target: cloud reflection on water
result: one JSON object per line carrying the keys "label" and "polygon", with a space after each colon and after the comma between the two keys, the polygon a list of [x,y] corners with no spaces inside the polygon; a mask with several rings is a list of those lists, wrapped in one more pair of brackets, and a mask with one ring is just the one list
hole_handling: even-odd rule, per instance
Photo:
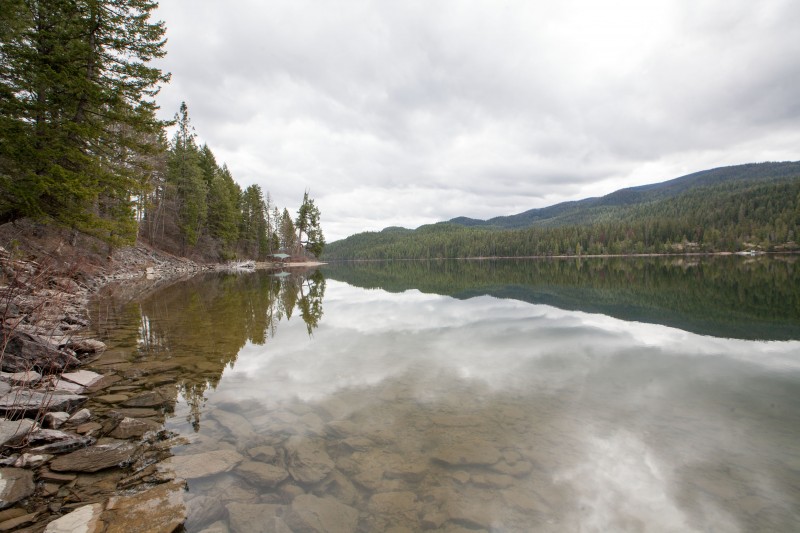
{"label": "cloud reflection on water", "polygon": [[784,494],[798,481],[782,471],[798,452],[795,430],[785,431],[786,420],[797,420],[800,361],[800,342],[757,342],[706,337],[659,325],[629,322],[603,316],[484,296],[462,300],[410,291],[399,294],[354,288],[341,282],[329,281],[324,318],[311,339],[300,320],[282,325],[282,333],[262,346],[248,344],[240,353],[235,367],[225,373],[213,401],[255,399],[270,404],[300,400],[317,404],[344,390],[364,390],[364,403],[395,383],[419,405],[459,403],[465,394],[484,404],[522,398],[530,416],[541,422],[534,432],[540,442],[517,443],[532,448],[553,483],[567,486],[575,504],[560,517],[562,527],[572,524],[586,530],[643,530],[666,531],[751,529],[752,509],[745,511],[730,506],[751,494],[759,501],[777,501],[791,516],[799,506]]}

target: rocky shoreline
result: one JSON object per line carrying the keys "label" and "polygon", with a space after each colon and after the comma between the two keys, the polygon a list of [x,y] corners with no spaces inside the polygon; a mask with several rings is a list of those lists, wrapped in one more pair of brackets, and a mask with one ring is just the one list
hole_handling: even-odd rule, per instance
{"label": "rocky shoreline", "polygon": [[82,334],[89,323],[87,307],[91,296],[110,283],[143,279],[168,281],[216,268],[166,254],[141,245],[117,250],[106,266],[87,272],[53,267],[44,258],[22,258],[0,246],[0,264],[3,282],[0,291],[3,339],[0,380],[0,531],[139,531],[143,524],[141,517],[147,512],[146,531],[174,531],[187,518],[180,497],[184,482],[167,473],[156,471],[155,464],[168,455],[171,437],[158,422],[133,412],[94,412],[82,407],[91,396],[106,392],[121,377],[97,374],[80,368],[101,356],[106,345]]}

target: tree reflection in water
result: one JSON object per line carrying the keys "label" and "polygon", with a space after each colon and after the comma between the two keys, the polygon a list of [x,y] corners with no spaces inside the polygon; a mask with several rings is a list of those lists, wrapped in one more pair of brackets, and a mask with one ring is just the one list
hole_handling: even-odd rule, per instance
{"label": "tree reflection in water", "polygon": [[[207,390],[216,388],[226,367],[234,367],[239,351],[248,343],[263,345],[277,334],[280,321],[290,320],[297,310],[311,336],[323,316],[322,302],[325,292],[325,280],[322,274],[316,271],[297,271],[279,275],[265,271],[244,274],[218,273],[190,278],[139,298],[133,298],[122,289],[105,295],[94,314],[93,321],[111,344],[130,351],[135,363],[159,364],[164,368],[177,368],[175,396],[167,410],[171,411],[180,394],[191,407],[192,426],[199,428],[201,410]],[[137,329],[116,327],[131,321],[138,314]]]}

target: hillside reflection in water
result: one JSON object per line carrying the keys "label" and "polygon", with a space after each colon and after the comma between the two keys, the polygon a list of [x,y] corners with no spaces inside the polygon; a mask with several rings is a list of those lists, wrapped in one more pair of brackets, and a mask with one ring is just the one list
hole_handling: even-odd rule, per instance
{"label": "hillside reflection in water", "polygon": [[[176,358],[187,361],[181,368],[175,412],[165,418],[167,427],[188,437],[192,443],[175,449],[175,455],[190,455],[217,449],[235,450],[248,463],[263,462],[286,470],[286,478],[273,483],[257,479],[241,465],[228,472],[189,480],[189,507],[209,496],[224,503],[218,515],[190,518],[187,529],[198,531],[218,519],[235,531],[249,511],[300,531],[309,505],[338,510],[336,528],[358,531],[382,531],[394,526],[417,530],[555,531],[574,530],[710,531],[791,530],[800,518],[800,342],[739,340],[699,335],[681,329],[484,295],[461,300],[411,289],[398,292],[360,288],[328,278],[318,302],[314,327],[294,316],[243,327],[255,314],[262,316],[270,307],[245,305],[238,290],[232,308],[246,310],[242,317],[224,310],[199,281],[174,289],[168,305],[159,293],[139,304],[149,333],[163,338],[151,346],[140,345],[135,349],[140,362]],[[201,332],[187,321],[193,309],[209,317]],[[244,283],[257,287],[272,286],[272,279],[259,272]],[[281,299],[279,289],[268,302]]]}

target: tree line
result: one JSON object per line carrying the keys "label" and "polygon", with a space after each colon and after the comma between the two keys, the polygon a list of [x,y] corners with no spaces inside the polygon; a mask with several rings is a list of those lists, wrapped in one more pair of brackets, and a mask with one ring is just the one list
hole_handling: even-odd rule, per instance
{"label": "tree line", "polygon": [[800,176],[777,178],[771,181],[720,183],[691,189],[674,197],[632,205],[604,206],[602,212],[595,210],[590,220],[584,224],[578,216],[560,221],[560,225],[550,226],[546,221],[521,229],[505,229],[493,227],[471,227],[450,223],[427,225],[414,230],[391,228],[378,232],[361,233],[330,244],[326,249],[325,258],[331,260],[364,259],[422,259],[441,258],[603,255],[737,251],[749,249],[768,251],[792,251],[798,249],[797,240],[800,230]]}
{"label": "tree line", "polygon": [[0,224],[30,217],[94,235],[113,245],[132,244],[139,235],[153,245],[172,252],[210,260],[238,258],[263,258],[275,252],[320,254],[325,242],[320,226],[319,211],[307,191],[295,217],[273,205],[271,197],[255,184],[241,190],[226,165],[219,165],[208,145],[199,146],[190,124],[187,106],[183,103],[175,118],[176,133],[168,141],[165,129],[170,124],[157,118],[155,96],[170,77],[150,62],[165,55],[165,24],[150,20],[158,2],[147,0],[5,0],[0,11]]}

